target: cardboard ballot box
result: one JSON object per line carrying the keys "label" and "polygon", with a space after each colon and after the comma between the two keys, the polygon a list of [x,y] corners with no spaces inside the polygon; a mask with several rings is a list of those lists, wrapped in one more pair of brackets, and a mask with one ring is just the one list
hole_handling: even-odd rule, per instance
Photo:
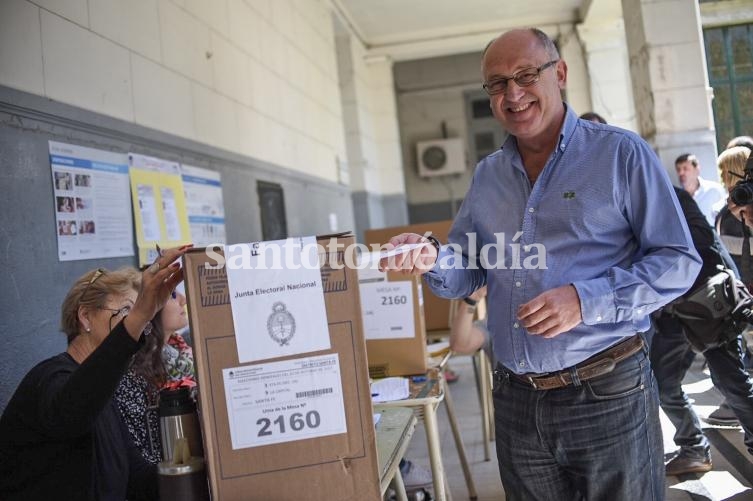
{"label": "cardboard ballot box", "polygon": [[[443,221],[369,230],[365,230],[365,243],[369,246],[375,244],[382,245],[388,243],[391,237],[404,233],[417,233],[423,235],[428,231],[442,243],[446,245],[452,220]],[[424,313],[426,329],[428,331],[449,329],[449,317],[451,301],[446,299],[440,298],[428,291],[425,295]]]}
{"label": "cardboard ballot box", "polygon": [[[345,249],[355,241],[349,234],[332,237],[319,237],[316,242],[324,246],[333,239],[342,246],[339,251],[318,252],[319,271],[313,265],[314,280],[282,281],[274,287],[260,285],[233,294],[233,300],[275,297],[275,301],[258,328],[243,324],[235,331],[234,315],[247,312],[232,311],[230,301],[237,274],[232,270],[207,268],[227,256],[202,249],[192,250],[184,256],[185,284],[199,387],[200,416],[208,474],[213,500],[377,500],[381,497],[365,346],[361,325],[357,275],[355,269],[343,268]],[[300,312],[306,305],[286,298],[309,292],[317,294],[326,311],[323,340],[330,348],[279,357],[243,362],[262,353],[266,342],[289,351],[305,340],[313,326]],[[254,271],[248,271],[251,282],[256,282]],[[227,246],[229,256],[235,246]]]}
{"label": "cardboard ballot box", "polygon": [[420,374],[424,374],[427,370],[426,332],[424,318],[422,281],[419,276],[401,274],[396,272],[385,273],[371,269],[359,269],[359,286],[370,377],[376,378]]}

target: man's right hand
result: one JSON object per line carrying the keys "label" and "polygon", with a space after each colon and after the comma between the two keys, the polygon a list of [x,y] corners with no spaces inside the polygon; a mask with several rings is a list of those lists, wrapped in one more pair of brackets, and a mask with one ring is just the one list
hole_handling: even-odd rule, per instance
{"label": "man's right hand", "polygon": [[382,247],[383,250],[389,250],[404,245],[423,243],[428,243],[428,245],[400,254],[386,258],[381,259],[379,263],[380,270],[385,271],[399,271],[406,274],[422,274],[432,269],[437,259],[438,253],[436,247],[426,238],[421,235],[413,233],[404,233],[390,239],[389,243]]}

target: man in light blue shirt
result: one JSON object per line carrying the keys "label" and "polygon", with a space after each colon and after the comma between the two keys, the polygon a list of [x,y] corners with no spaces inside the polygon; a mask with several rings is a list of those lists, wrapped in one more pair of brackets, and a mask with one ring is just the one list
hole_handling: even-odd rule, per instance
{"label": "man in light blue shirt", "polygon": [[[484,52],[482,72],[492,111],[510,135],[500,150],[478,163],[471,185],[449,235],[449,245],[424,247],[382,262],[383,267],[423,274],[434,294],[450,298],[466,297],[483,285],[488,285],[488,323],[497,362],[495,395],[497,450],[500,473],[508,500],[557,499],[664,499],[663,451],[655,384],[641,333],[649,329],[649,314],[689,289],[701,266],[671,184],[656,155],[639,136],[618,128],[581,120],[560,98],[568,70],[550,39],[537,29],[511,30],[492,41]],[[405,234],[392,238],[391,245],[425,242],[421,235]]]}

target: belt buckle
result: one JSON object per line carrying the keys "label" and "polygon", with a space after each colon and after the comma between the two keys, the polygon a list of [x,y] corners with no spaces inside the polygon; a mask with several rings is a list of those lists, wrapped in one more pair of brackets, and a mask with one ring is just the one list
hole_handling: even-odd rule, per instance
{"label": "belt buckle", "polygon": [[526,376],[526,379],[527,381],[535,390],[539,388],[538,387],[536,383],[534,378],[530,376]]}

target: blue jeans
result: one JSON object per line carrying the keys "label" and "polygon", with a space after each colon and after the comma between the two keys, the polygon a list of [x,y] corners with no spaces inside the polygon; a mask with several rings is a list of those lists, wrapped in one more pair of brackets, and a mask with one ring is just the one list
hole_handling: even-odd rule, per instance
{"label": "blue jeans", "polygon": [[[681,386],[683,378],[693,361],[695,354],[686,339],[681,326],[675,318],[665,314],[653,315],[655,333],[651,347],[651,362],[659,389],[660,402],[662,408],[676,429],[674,440],[684,455],[695,457],[709,457],[709,443],[702,431],[699,420]],[[725,346],[709,350],[704,353],[714,385],[724,396],[743,426],[745,433],[744,441],[749,453],[753,454],[753,385],[743,366],[741,340],[739,336]]]}
{"label": "blue jeans", "polygon": [[497,451],[500,474],[507,500],[625,500],[660,501],[665,495],[662,435],[659,421],[657,392],[646,348],[621,362],[608,374],[562,388],[543,391],[537,390],[502,373],[495,378],[494,397]]}

